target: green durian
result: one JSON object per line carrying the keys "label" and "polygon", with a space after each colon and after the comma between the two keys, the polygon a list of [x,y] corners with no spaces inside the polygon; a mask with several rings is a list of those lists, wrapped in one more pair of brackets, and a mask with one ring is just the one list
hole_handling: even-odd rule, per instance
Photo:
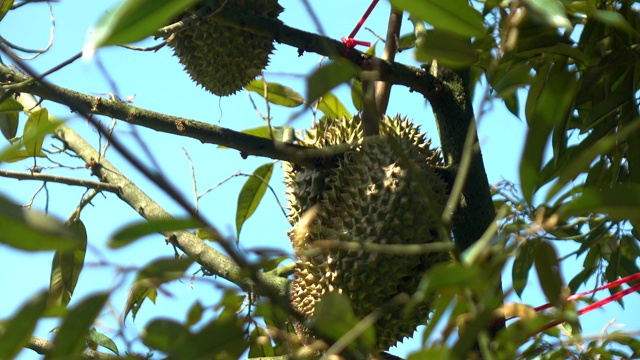
{"label": "green durian", "polygon": [[193,21],[188,22],[186,26],[168,37],[167,42],[172,48],[187,72],[194,81],[209,91],[220,96],[232,95],[258,76],[268,63],[270,55],[274,49],[273,38],[249,32],[236,28],[219,24],[210,16],[224,5],[223,11],[229,13],[244,13],[252,16],[269,18],[275,21],[283,9],[276,0],[230,0],[226,1],[222,0],[203,0],[191,11],[184,14],[183,20],[194,14],[202,14]]}
{"label": "green durian", "polygon": [[[294,225],[289,235],[298,258],[290,292],[290,297],[293,308],[312,320],[315,307],[326,292],[337,291],[350,298],[355,315],[361,318],[389,303],[399,293],[414,294],[424,274],[433,264],[449,260],[449,253],[437,252],[415,255],[394,255],[381,252],[353,251],[326,249],[307,255],[318,239],[394,245],[405,244],[420,244],[447,241],[448,235],[443,233],[440,219],[447,197],[447,185],[433,169],[441,162],[439,152],[430,148],[430,141],[407,118],[385,117],[381,124],[380,136],[364,138],[358,117],[321,121],[300,140],[301,145],[319,148],[345,143],[352,144],[351,150],[338,157],[333,165],[326,168],[302,168],[290,163],[284,163],[290,224]],[[383,351],[412,334],[418,325],[426,323],[430,305],[426,302],[406,315],[400,307],[384,315],[375,325],[378,349]],[[303,324],[296,324],[297,333],[304,338],[310,334]],[[313,206],[314,212],[308,225],[302,225],[309,217],[302,216]]]}

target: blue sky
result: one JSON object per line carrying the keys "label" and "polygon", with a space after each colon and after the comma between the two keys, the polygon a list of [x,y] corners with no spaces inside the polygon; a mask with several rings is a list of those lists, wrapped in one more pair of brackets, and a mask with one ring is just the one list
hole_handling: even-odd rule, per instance
{"label": "blue sky", "polygon": [[[130,51],[122,48],[107,48],[99,51],[95,59],[89,62],[77,61],[47,78],[53,83],[96,96],[113,93],[122,98],[135,95],[134,105],[144,108],[240,130],[264,125],[244,91],[222,100],[195,86],[167,47],[155,53]],[[113,316],[105,313],[102,330],[108,333],[124,306],[132,275],[120,275],[122,268],[143,266],[157,256],[171,257],[173,253],[160,236],[150,236],[124,250],[110,251],[105,245],[110,235],[122,225],[140,220],[135,212],[112,195],[97,196],[82,214],[82,219],[87,226],[90,245],[83,273],[71,304],[96,291],[113,290],[124,284],[112,297]],[[251,157],[244,161],[235,150],[224,150],[192,140],[131,127],[121,122],[115,132],[129,144],[136,155],[150,163],[132,133],[137,132],[160,165],[160,170],[192,200],[192,176],[185,149],[193,159],[199,193],[237,172],[249,173],[269,159]],[[479,135],[490,184],[505,179],[518,183],[518,166],[527,126],[508,112],[500,101],[495,101],[479,120]],[[119,1],[66,0],[53,4],[55,37],[52,49],[29,64],[43,72],[82,50],[88,30],[104,12]],[[5,295],[0,298],[0,319],[11,315],[25,299],[48,287],[51,253],[25,253],[0,245],[0,284]],[[269,192],[251,219],[244,225],[240,242],[242,249],[272,247],[291,254],[289,241],[286,235],[289,225],[279,209],[277,202],[284,203],[282,171],[278,163],[271,184],[279,196],[276,200]],[[191,285],[188,279],[166,287],[172,296],[160,295],[156,305],[145,304],[134,324],[127,320],[127,331],[132,333],[141,329],[148,320],[156,316],[183,317],[191,303],[197,299],[204,305],[215,305],[220,286],[230,286],[226,282],[197,277]],[[48,43],[51,25],[48,5],[36,3],[11,12],[0,23],[0,34],[12,42],[28,48],[42,48]],[[278,44],[265,74],[267,80],[283,83],[305,94],[305,75],[318,66],[320,56],[313,54],[297,55],[297,49]],[[235,233],[235,206],[238,193],[246,178],[236,176],[200,200],[200,210],[224,234],[232,237]],[[326,0],[312,5],[325,35],[336,39],[349,34],[369,4],[365,1]],[[392,91],[388,114],[400,114],[410,117],[437,141],[437,132],[429,106],[420,95],[397,86]],[[595,335],[614,317],[622,324],[640,316],[640,295],[634,294],[627,297],[625,310],[615,304],[581,317],[585,335]],[[82,196],[82,189],[53,184],[48,187],[49,212],[63,219],[69,216]],[[113,150],[109,150],[107,157],[145,191],[176,216],[184,212],[128,165]],[[280,0],[285,10],[279,18],[288,25],[308,31],[319,32],[302,2],[297,0]],[[0,178],[0,193],[21,204],[28,203],[41,184]],[[369,27],[378,34],[384,34],[390,7],[382,0],[356,38],[372,42],[376,39],[365,27]],[[63,107],[45,102],[49,111],[61,119],[68,119],[70,125],[94,144],[98,144],[97,133]],[[311,124],[312,114],[308,112],[292,121],[290,109],[271,106],[272,124],[306,128]],[[564,277],[567,282],[581,269],[582,258],[563,262]],[[524,294],[522,301],[535,306],[544,303],[544,298],[534,286]],[[86,169],[66,170],[53,169],[55,173],[88,178]],[[347,86],[335,90],[347,107],[353,111]],[[407,341],[393,353],[404,355],[419,345],[416,341]],[[38,335],[45,338],[55,323],[48,321],[38,327]],[[25,170],[32,162],[0,165],[4,169]],[[403,51],[396,60],[416,65],[410,51]],[[34,208],[44,209],[46,197],[41,191],[34,200]],[[62,163],[78,166],[84,165],[72,158],[63,156]],[[36,353],[26,350],[20,356],[25,359],[35,358]],[[264,102],[253,94],[256,104],[264,112]],[[630,331],[640,329],[637,322],[623,328]],[[402,28],[405,33],[411,30],[409,21],[405,21]],[[507,267],[505,281],[508,285],[511,269]],[[57,144],[54,140],[46,140],[44,145]],[[150,45],[156,42],[148,40],[139,45]],[[533,273],[529,281],[537,282]]]}

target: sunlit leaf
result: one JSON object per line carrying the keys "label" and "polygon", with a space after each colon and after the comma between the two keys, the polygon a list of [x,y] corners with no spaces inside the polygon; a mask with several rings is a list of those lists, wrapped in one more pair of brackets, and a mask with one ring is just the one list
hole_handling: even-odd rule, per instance
{"label": "sunlit leaf", "polygon": [[[9,155],[5,158],[1,160],[9,163],[21,161],[27,159],[33,159],[34,156],[30,154],[26,150],[22,149],[16,149],[16,150],[8,153],[5,155]],[[46,154],[42,151],[35,156],[41,158],[46,158]]]}
{"label": "sunlit leaf", "polygon": [[59,250],[72,250],[78,247],[81,243],[76,234],[65,227],[64,223],[35,210],[25,210],[0,195],[0,236],[0,242],[21,250],[32,251]]}
{"label": "sunlit leaf", "polygon": [[308,78],[306,99],[308,103],[312,103],[320,97],[324,95],[337,86],[348,81],[356,76],[360,71],[360,69],[346,60],[339,60],[331,62],[327,65],[321,67],[317,70]]}
{"label": "sunlit leaf", "polygon": [[[263,126],[259,127],[253,128],[243,130],[240,132],[258,137],[270,139],[272,136],[275,141],[292,142],[294,135],[294,131],[293,127],[289,126],[284,126],[272,127],[270,132],[268,126]],[[218,148],[229,148],[219,144]]]}
{"label": "sunlit leaf", "polygon": [[100,313],[109,295],[108,293],[99,293],[88,297],[68,311],[56,333],[55,342],[56,345],[49,358],[73,358],[78,357],[85,348],[86,338],[92,325]]}
{"label": "sunlit leaf", "polygon": [[547,242],[541,242],[536,246],[534,247],[533,256],[535,267],[543,292],[551,304],[558,307],[561,307],[562,301],[561,296],[563,283],[560,272],[557,253],[554,247]]}
{"label": "sunlit leaf", "polygon": [[538,21],[546,23],[554,27],[564,27],[571,28],[572,26],[567,16],[565,8],[559,0],[528,0],[524,2],[525,6],[540,19]]}
{"label": "sunlit leaf", "polygon": [[40,153],[41,151],[45,136],[50,126],[48,119],[48,112],[46,108],[41,108],[31,113],[28,118],[24,126],[24,133],[23,137],[25,148],[28,154],[33,156]]}
{"label": "sunlit leaf", "polygon": [[0,19],[1,21],[11,8],[14,2],[14,0],[0,0]]}
{"label": "sunlit leaf", "polygon": [[69,251],[56,251],[53,258],[50,279],[50,285],[49,300],[51,304],[66,306],[69,302],[72,296],[84,263],[87,244],[87,234],[85,226],[80,219],[67,224],[67,227],[76,234],[80,244],[76,249]]}
{"label": "sunlit leaf", "polygon": [[588,12],[588,16],[607,25],[627,32],[633,34],[637,37],[640,36],[640,33],[625,19],[623,15],[618,12],[614,11],[606,10],[594,9]]}
{"label": "sunlit leaf", "polygon": [[204,225],[199,221],[194,219],[175,219],[171,218],[167,219],[150,221],[139,221],[118,230],[111,238],[108,243],[110,248],[115,249],[126,246],[143,237],[148,235],[188,229],[200,227]]}
{"label": "sunlit leaf", "polygon": [[448,32],[436,29],[427,31],[427,35],[416,41],[416,51],[415,56],[418,61],[425,62],[436,60],[443,65],[453,68],[465,68],[479,61],[480,52],[475,49],[471,43],[469,38],[465,38]]}
{"label": "sunlit leaf", "polygon": [[204,312],[204,308],[200,302],[196,301],[191,307],[188,312],[186,320],[186,325],[190,327],[198,323],[202,318],[203,312]]}
{"label": "sunlit leaf", "polygon": [[245,183],[239,194],[238,199],[236,215],[236,222],[237,238],[239,239],[241,229],[244,223],[254,212],[260,203],[267,188],[273,171],[274,165],[273,163],[267,163],[257,168]]}
{"label": "sunlit leaf", "polygon": [[25,301],[21,308],[7,321],[2,324],[3,329],[0,333],[0,359],[13,359],[25,346],[29,342],[38,321],[45,311],[47,302],[47,293],[41,293]]}
{"label": "sunlit leaf", "polygon": [[350,117],[351,115],[343,104],[334,94],[329,92],[323,95],[321,100],[318,105],[318,109],[324,113],[327,117],[331,118]]}
{"label": "sunlit leaf", "polygon": [[484,28],[482,15],[476,10],[465,0],[425,0],[421,1],[409,0],[391,0],[391,4],[408,12],[432,25],[435,29],[448,31],[455,34],[466,37],[475,37],[484,36],[486,29]]}
{"label": "sunlit leaf", "polygon": [[111,351],[117,355],[119,355],[119,352],[117,346],[113,340],[104,334],[98,331],[93,327],[89,332],[87,339],[88,341],[93,343],[96,345],[101,346]]}
{"label": "sunlit leaf", "polygon": [[95,50],[101,47],[109,45],[121,45],[136,42],[156,33],[157,29],[168,24],[172,19],[198,1],[196,0],[124,0],[100,19],[90,35],[90,40],[83,48],[83,57],[91,58]]}
{"label": "sunlit leaf", "polygon": [[[277,83],[269,82],[267,85],[267,100],[271,103],[287,107],[296,107],[303,104],[304,102],[303,96],[292,89],[283,85]],[[263,97],[265,96],[264,85],[264,80],[260,79],[255,79],[245,86],[245,89],[256,93]]]}

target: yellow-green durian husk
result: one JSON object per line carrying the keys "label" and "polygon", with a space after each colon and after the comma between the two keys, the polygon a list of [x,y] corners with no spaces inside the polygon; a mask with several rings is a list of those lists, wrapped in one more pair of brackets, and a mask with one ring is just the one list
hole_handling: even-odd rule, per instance
{"label": "yellow-green durian husk", "polygon": [[[184,14],[183,19],[187,19],[194,14],[202,14],[195,20],[190,22],[184,27],[167,38],[167,42],[172,48],[187,72],[193,80],[209,91],[220,96],[230,95],[241,89],[252,80],[256,78],[268,64],[269,57],[274,48],[273,39],[269,37],[249,32],[236,28],[219,24],[210,16],[224,4],[225,0],[203,0],[191,11]],[[263,17],[275,20],[283,9],[276,0],[228,0],[224,6],[223,11],[229,13],[242,13],[258,17]]]}
{"label": "yellow-green durian husk", "polygon": [[[334,165],[323,169],[299,167],[285,162],[285,184],[287,188],[289,220],[293,227],[289,234],[298,259],[290,292],[292,307],[312,320],[315,307],[326,292],[337,291],[349,297],[356,316],[361,318],[388,304],[400,293],[414,294],[424,274],[433,264],[449,260],[449,254],[441,252],[424,253],[419,255],[394,255],[374,252],[325,249],[311,256],[306,255],[316,240],[332,240],[393,245],[430,243],[444,241],[449,238],[443,233],[440,219],[447,196],[446,184],[433,169],[440,163],[440,154],[430,148],[430,141],[405,117],[385,117],[381,124],[380,136],[363,138],[360,121],[357,117],[322,121],[306,134],[300,144],[320,148],[345,143],[351,144],[353,149],[338,157]],[[384,315],[375,325],[378,349],[384,350],[413,334],[417,326],[427,322],[430,305],[426,302],[406,314],[401,306]],[[309,226],[300,226],[299,222],[306,211],[316,204],[316,214]],[[297,333],[304,338],[310,334],[303,324],[296,324]]]}

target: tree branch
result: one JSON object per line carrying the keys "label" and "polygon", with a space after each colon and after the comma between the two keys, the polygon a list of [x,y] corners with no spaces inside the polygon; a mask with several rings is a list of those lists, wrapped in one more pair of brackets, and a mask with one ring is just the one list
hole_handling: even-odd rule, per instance
{"label": "tree branch", "polygon": [[[383,60],[393,62],[398,49],[398,43],[403,11],[392,6],[390,12],[386,38],[385,41],[385,46],[381,57]],[[375,96],[377,109],[380,114],[385,114],[388,106],[392,84],[384,81],[380,81],[376,83]]]}
{"label": "tree branch", "polygon": [[0,176],[10,178],[21,180],[34,180],[46,182],[52,182],[75,186],[79,186],[97,190],[100,191],[107,191],[116,193],[120,190],[117,186],[107,183],[74,178],[56,175],[54,174],[31,173],[5,170],[0,169]]}
{"label": "tree branch", "polygon": [[[99,154],[97,150],[71,129],[65,125],[61,125],[54,130],[54,136],[64,142],[67,148],[73,151],[86,162],[94,175],[98,176],[101,182],[107,183],[118,188],[117,195],[143,217],[150,221],[159,221],[173,218],[170,214],[142,191],[112,164]],[[265,292],[271,294],[286,297],[288,285],[287,279],[272,275],[266,275],[260,272],[256,272],[257,282],[252,281],[247,275],[247,270],[239,266],[229,257],[209,246],[201,239],[188,231],[175,231],[163,234],[175,245],[213,274],[229,280],[245,291]],[[33,97],[22,96],[17,99],[26,109],[35,109],[37,103]]]}
{"label": "tree branch", "polygon": [[107,99],[88,95],[72,90],[51,84],[44,85],[38,81],[33,81],[32,77],[0,65],[0,82],[20,84],[14,87],[13,91],[33,94],[44,99],[72,107],[79,108],[81,112],[106,116],[122,120],[134,125],[138,125],[158,131],[196,139],[204,143],[216,144],[239,150],[244,158],[250,155],[267,157],[292,162],[300,165],[313,166],[321,166],[327,163],[336,155],[344,152],[350,148],[347,144],[323,149],[307,148],[246,134],[203,122],[164,114],[136,107],[121,101]]}
{"label": "tree branch", "polygon": [[[25,347],[32,350],[41,355],[48,355],[53,351],[55,346],[54,342],[50,341],[37,337],[32,336],[28,343]],[[89,349],[82,351],[81,359],[89,359],[112,360],[119,360],[124,359],[130,357],[124,357],[113,354],[109,354]]]}

